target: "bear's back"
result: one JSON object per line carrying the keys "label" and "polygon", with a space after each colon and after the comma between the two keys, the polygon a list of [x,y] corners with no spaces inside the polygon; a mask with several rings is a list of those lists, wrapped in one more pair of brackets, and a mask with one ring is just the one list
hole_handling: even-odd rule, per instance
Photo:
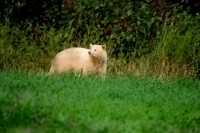
{"label": "bear's back", "polygon": [[89,50],[90,49],[82,48],[78,48],[80,47],[76,48],[71,48],[65,49],[57,54],[55,58],[55,59],[59,59],[63,58],[72,60],[76,60],[82,57],[87,56],[89,55],[87,55]]}

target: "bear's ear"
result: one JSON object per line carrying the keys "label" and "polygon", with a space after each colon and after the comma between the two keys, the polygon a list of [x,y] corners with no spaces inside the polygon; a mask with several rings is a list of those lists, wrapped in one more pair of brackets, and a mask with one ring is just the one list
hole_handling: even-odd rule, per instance
{"label": "bear's ear", "polygon": [[91,42],[90,44],[90,48],[91,48],[93,44]]}
{"label": "bear's ear", "polygon": [[101,46],[103,47],[101,48],[106,49],[106,45],[105,44]]}

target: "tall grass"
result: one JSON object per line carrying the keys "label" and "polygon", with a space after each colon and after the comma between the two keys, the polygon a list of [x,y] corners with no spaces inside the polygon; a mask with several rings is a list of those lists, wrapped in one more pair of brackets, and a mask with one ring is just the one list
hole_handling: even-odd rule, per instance
{"label": "tall grass", "polygon": [[0,46],[1,50],[0,54],[2,58],[0,60],[0,68],[3,69],[21,69],[30,70],[43,71],[48,69],[51,58],[59,51],[65,48],[65,47],[69,47],[74,43],[70,43],[70,34],[69,32],[65,32],[66,29],[60,29],[59,31],[52,28],[52,29],[37,30],[37,32],[32,32],[32,28],[28,27],[27,28],[22,30],[18,27],[10,27],[6,25],[1,25],[0,28],[1,32],[0,33]]}
{"label": "tall grass", "polygon": [[157,35],[156,43],[155,47],[151,53],[147,55],[144,56],[138,60],[139,72],[140,70],[143,74],[147,72],[157,74],[161,76],[164,75],[181,75],[198,76],[196,75],[200,69],[200,37],[199,39],[200,33],[199,18],[185,14],[179,14],[178,16],[172,19],[166,21],[163,25],[161,30]]}

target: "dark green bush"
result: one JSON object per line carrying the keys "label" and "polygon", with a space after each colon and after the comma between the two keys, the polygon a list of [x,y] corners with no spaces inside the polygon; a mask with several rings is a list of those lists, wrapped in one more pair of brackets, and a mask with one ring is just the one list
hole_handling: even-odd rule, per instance
{"label": "dark green bush", "polygon": [[142,1],[136,3],[135,1],[129,0],[122,1],[118,0],[112,1],[108,0],[102,1],[99,0],[97,1],[79,0],[75,6],[71,21],[70,20],[70,25],[73,29],[74,33],[74,39],[82,40],[89,35],[91,31],[87,30],[92,28],[98,33],[99,39],[93,41],[106,41],[111,40],[113,45],[114,50],[112,51],[112,55],[118,56],[121,55],[128,58],[131,57],[136,57],[140,56],[145,53],[149,52],[149,38],[151,34],[156,32],[158,25],[159,19],[154,15],[150,4],[148,4]]}
{"label": "dark green bush", "polygon": [[[145,0],[140,1],[124,0],[125,1],[117,0],[112,1],[108,0],[101,1],[101,0],[92,1],[94,0],[79,0],[73,1],[73,6],[69,9],[65,10],[60,7],[62,2],[58,0],[56,1],[42,1],[42,2],[35,0],[31,2],[26,0],[24,1],[15,1],[6,2],[2,3],[6,8],[1,8],[1,18],[6,20],[11,23],[16,23],[23,24],[27,25],[27,22],[31,24],[34,29],[37,22],[41,26],[46,25],[44,26],[50,27],[54,26],[55,28],[66,27],[68,28],[68,32],[72,33],[72,40],[79,40],[81,43],[86,41],[85,39],[91,36],[95,36],[96,39],[91,40],[87,40],[89,42],[98,42],[111,41],[113,42],[111,47],[113,47],[112,55],[118,56],[122,56],[127,58],[132,57],[136,57],[140,56],[145,53],[149,52],[149,45],[151,35],[156,33],[158,26],[159,19],[155,16],[152,8],[150,4],[146,3]],[[7,7],[10,11],[10,14],[6,13]],[[42,32],[46,32],[43,29]]]}

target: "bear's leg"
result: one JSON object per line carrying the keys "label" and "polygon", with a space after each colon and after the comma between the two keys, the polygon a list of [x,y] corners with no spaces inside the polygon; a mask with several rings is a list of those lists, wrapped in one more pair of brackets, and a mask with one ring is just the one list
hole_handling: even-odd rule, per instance
{"label": "bear's leg", "polygon": [[51,74],[55,73],[54,66],[52,64],[48,73],[49,75],[53,75]]}

